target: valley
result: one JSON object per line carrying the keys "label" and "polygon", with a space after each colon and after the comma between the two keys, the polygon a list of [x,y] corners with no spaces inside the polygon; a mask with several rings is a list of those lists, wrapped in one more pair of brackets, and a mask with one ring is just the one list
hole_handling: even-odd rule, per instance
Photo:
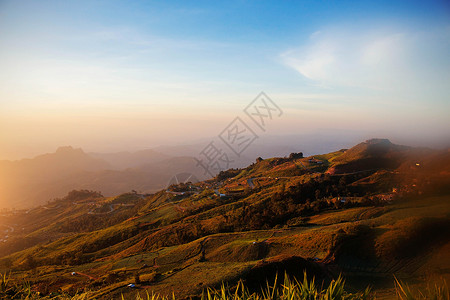
{"label": "valley", "polygon": [[34,293],[52,298],[62,294],[73,295],[84,290],[93,299],[134,299],[135,295],[147,291],[169,296],[173,293],[180,298],[197,297],[208,287],[219,288],[224,281],[233,287],[241,278],[251,291],[257,291],[269,281],[285,273],[300,278],[305,270],[310,278],[326,284],[342,273],[349,291],[359,291],[371,286],[376,299],[390,299],[395,295],[394,276],[416,287],[450,277],[450,189],[450,157],[448,152],[413,148],[395,145],[386,140],[369,140],[349,149],[308,157],[292,154],[288,157],[259,159],[246,168],[223,171],[214,178],[196,183],[179,183],[152,194],[143,195],[135,191],[107,198],[100,193],[87,190],[74,190],[65,196],[30,210],[18,210],[1,215],[0,222],[9,238],[0,243],[0,269],[16,282],[26,279]]}

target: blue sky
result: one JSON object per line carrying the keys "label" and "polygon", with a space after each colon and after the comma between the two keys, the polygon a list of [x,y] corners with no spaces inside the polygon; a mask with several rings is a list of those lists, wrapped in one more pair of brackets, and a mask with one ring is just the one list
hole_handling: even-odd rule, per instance
{"label": "blue sky", "polygon": [[285,112],[283,118],[273,125],[272,134],[302,133],[327,128],[361,132],[362,136],[380,135],[399,140],[449,140],[450,82],[450,6],[446,1],[232,1],[222,3],[210,1],[0,1],[0,133],[2,137],[0,158],[15,158],[50,151],[60,145],[70,144],[94,151],[102,151],[148,147],[185,140],[217,135],[260,91],[265,91]]}

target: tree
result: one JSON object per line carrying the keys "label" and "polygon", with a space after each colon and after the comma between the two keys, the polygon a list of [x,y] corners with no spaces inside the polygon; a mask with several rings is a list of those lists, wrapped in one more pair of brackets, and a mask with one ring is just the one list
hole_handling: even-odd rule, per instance
{"label": "tree", "polygon": [[301,152],[297,153],[292,153],[289,155],[289,159],[292,159],[303,158],[303,153]]}

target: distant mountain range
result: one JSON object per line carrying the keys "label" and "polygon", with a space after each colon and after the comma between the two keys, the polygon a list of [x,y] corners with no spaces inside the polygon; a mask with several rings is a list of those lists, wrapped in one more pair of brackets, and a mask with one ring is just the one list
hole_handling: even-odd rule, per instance
{"label": "distant mountain range", "polygon": [[81,149],[76,149],[69,147],[59,147],[55,153],[41,155],[31,159],[25,159],[17,161],[0,161],[0,193],[1,197],[0,206],[5,207],[22,208],[40,205],[54,198],[61,197],[71,190],[76,189],[85,189],[99,191],[106,195],[112,195],[133,190],[149,193],[164,188],[172,176],[181,172],[199,173],[196,169],[196,161],[191,157],[174,157],[151,150],[140,151],[135,153],[91,154],[86,153]]}
{"label": "distant mountain range", "polygon": [[[151,193],[166,187],[174,176],[181,173],[191,173],[201,181],[209,177],[202,168],[198,167],[195,159],[211,140],[204,139],[189,145],[164,146],[133,152],[101,153],[87,153],[80,149],[76,149],[69,146],[58,148],[56,152],[40,155],[30,159],[24,159],[16,161],[0,160],[0,207],[13,208],[25,208],[43,204],[52,199],[64,196],[72,189],[85,189],[98,191],[107,196],[115,195],[133,190],[143,193]],[[344,139],[334,136],[319,134],[306,134],[304,135],[276,136],[267,135],[255,141],[241,156],[231,155],[229,168],[241,168],[254,162],[257,157],[280,157],[287,156],[292,152],[302,152],[306,155],[314,153],[325,153],[354,144],[358,137],[349,135]],[[226,145],[220,143],[216,140],[217,146],[231,154]]]}

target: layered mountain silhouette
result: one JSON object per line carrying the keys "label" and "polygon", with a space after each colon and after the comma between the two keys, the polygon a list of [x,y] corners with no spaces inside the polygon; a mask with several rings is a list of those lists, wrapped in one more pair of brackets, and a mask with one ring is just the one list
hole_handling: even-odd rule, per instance
{"label": "layered mountain silhouette", "polygon": [[[203,170],[198,167],[195,159],[206,144],[199,143],[191,145],[169,146],[132,152],[104,153],[86,153],[81,149],[68,146],[58,148],[55,153],[43,154],[31,159],[24,159],[16,161],[0,161],[0,207],[17,208],[25,208],[43,204],[52,199],[64,196],[69,191],[75,189],[87,189],[102,192],[106,197],[134,190],[143,193],[151,193],[166,187],[173,177],[181,173],[191,173],[200,179],[208,179]],[[385,139],[372,139],[345,150],[343,154],[333,159],[327,173],[332,174],[350,173],[382,168],[393,170],[400,167],[409,168],[411,162],[426,159],[428,168],[434,165],[439,167],[450,165],[446,151],[438,151],[425,148],[414,148],[396,145]],[[309,149],[315,145],[320,148],[311,136],[291,136],[291,144],[282,144],[283,139],[275,137],[268,137],[269,144],[266,148],[264,143],[250,148],[240,157],[233,157],[229,167],[240,168],[250,164],[259,156],[274,156],[304,149]],[[302,139],[310,141],[311,145],[302,147],[294,145],[305,143]],[[333,140],[329,146],[343,144]]]}
{"label": "layered mountain silhouette", "polygon": [[151,150],[133,153],[99,154],[87,154],[81,149],[76,149],[69,146],[58,148],[55,153],[41,155],[31,159],[25,159],[17,161],[0,161],[0,206],[5,207],[22,208],[31,207],[45,203],[51,199],[64,196],[69,191],[75,189],[86,189],[100,191],[105,195],[112,195],[133,190],[148,193],[164,188],[172,176],[181,172],[198,172],[195,167],[196,161],[191,157],[173,157]]}
{"label": "layered mountain silhouette", "polygon": [[[72,189],[89,189],[99,191],[106,196],[127,192],[134,190],[144,193],[150,193],[164,188],[173,177],[180,173],[191,173],[200,179],[206,179],[205,171],[198,167],[195,159],[204,148],[212,140],[207,139],[188,144],[163,146],[134,152],[100,153],[85,153],[82,149],[78,149],[68,146],[58,148],[55,153],[44,154],[30,159],[24,159],[16,161],[0,161],[0,207],[15,208],[27,208],[42,204],[52,199],[63,196]],[[353,143],[355,136],[344,139],[338,139],[318,133],[314,134],[283,136],[267,136],[263,139],[258,140],[239,157],[231,157],[230,168],[240,168],[251,164],[257,156],[269,157],[280,156],[290,152],[299,151],[306,153],[324,152]],[[222,144],[224,151],[231,151]]]}

